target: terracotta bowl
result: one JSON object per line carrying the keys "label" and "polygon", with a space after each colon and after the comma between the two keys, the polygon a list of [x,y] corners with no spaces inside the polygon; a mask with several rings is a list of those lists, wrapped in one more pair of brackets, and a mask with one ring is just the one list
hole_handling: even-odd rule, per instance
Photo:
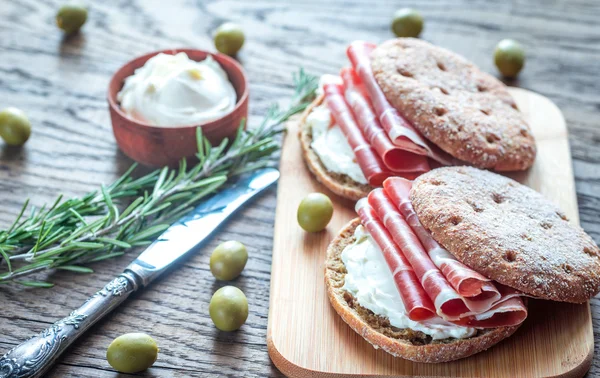
{"label": "terracotta bowl", "polygon": [[[196,128],[201,127],[204,135],[210,140],[212,144],[217,144],[225,138],[234,136],[242,120],[248,116],[248,89],[246,77],[242,67],[237,61],[223,54],[217,54],[195,49],[174,49],[154,52],[137,58],[127,63],[114,74],[109,84],[108,99],[113,130],[118,145],[125,154],[134,160],[148,166],[156,166],[175,165],[181,158],[193,156],[197,152],[196,137]],[[192,125],[181,125],[174,127],[158,127],[130,118],[121,108],[116,98],[123,85],[125,78],[132,75],[136,69],[144,65],[148,59],[160,53],[175,54],[184,51],[192,60],[201,61],[210,55],[220,64],[227,73],[237,93],[237,104],[232,112],[216,120],[204,123]]]}

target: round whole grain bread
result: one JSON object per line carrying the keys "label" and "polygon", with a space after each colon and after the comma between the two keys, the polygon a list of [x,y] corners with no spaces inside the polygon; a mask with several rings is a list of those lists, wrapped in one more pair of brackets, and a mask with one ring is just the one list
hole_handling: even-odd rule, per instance
{"label": "round whole grain bread", "polygon": [[377,315],[360,305],[351,294],[343,289],[346,273],[346,269],[341,257],[342,250],[355,241],[354,232],[360,221],[357,217],[346,225],[329,245],[327,252],[325,279],[328,297],[334,309],[351,328],[376,348],[380,348],[396,357],[400,357],[417,362],[435,363],[451,361],[464,358],[487,349],[513,334],[519,326],[503,327],[492,329],[478,330],[475,336],[465,339],[453,339],[435,340],[421,332],[408,329],[401,329],[391,326],[388,319]]}
{"label": "round whole grain bread", "polygon": [[524,170],[533,164],[536,153],[535,142],[529,127],[505,85],[459,55],[421,40],[410,38],[398,38],[379,45],[372,53],[372,68],[377,82],[392,105],[427,138],[451,155],[474,166],[501,171]]}
{"label": "round whole grain bread", "polygon": [[415,180],[410,195],[410,199],[420,221],[431,233],[433,238],[463,263],[489,278],[538,298],[577,303],[588,300],[600,291],[600,250],[591,237],[579,226],[571,223],[560,209],[536,191],[504,176],[470,167],[445,167],[430,171]]}
{"label": "round whole grain bread", "polygon": [[317,180],[334,193],[342,197],[352,200],[357,200],[364,197],[374,188],[369,185],[358,183],[346,175],[328,171],[321,161],[318,156],[311,147],[312,140],[312,131],[306,120],[312,109],[322,104],[324,99],[324,95],[320,95],[304,112],[299,123],[299,137],[304,161]]}

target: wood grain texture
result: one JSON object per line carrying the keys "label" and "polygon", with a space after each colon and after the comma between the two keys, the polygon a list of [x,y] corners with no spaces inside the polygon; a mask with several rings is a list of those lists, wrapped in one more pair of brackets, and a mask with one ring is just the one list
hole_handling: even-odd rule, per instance
{"label": "wood grain texture", "polygon": [[[589,306],[530,300],[528,319],[514,335],[487,351],[466,359],[442,364],[420,364],[394,357],[381,350],[376,350],[340,318],[329,303],[324,282],[324,266],[327,246],[343,226],[356,216],[352,204],[335,196],[313,178],[300,155],[300,142],[297,136],[298,123],[290,123],[283,146],[274,239],[271,296],[267,337],[270,354],[275,364],[287,375],[300,378],[317,377],[322,378],[348,374],[366,376],[491,377],[507,377],[552,376],[581,377],[590,366],[594,341]],[[577,222],[577,204],[572,173],[566,125],[558,108],[547,98],[523,89],[509,89],[530,126],[537,142],[538,154],[533,167],[515,178],[542,193],[560,207],[572,221]],[[334,203],[334,216],[326,231],[316,234],[307,234],[294,222],[297,206],[307,192],[328,192]]]}
{"label": "wood grain texture", "polygon": [[[581,223],[596,240],[600,241],[600,126],[600,86],[596,77],[600,69],[600,31],[597,27],[600,5],[596,0],[425,0],[421,1],[241,0],[202,1],[198,0],[119,0],[90,2],[89,18],[80,35],[64,39],[54,24],[54,15],[62,0],[0,0],[0,106],[18,106],[27,112],[33,123],[33,136],[24,149],[11,149],[0,144],[0,227],[8,226],[27,196],[37,205],[52,201],[57,194],[80,195],[114,179],[132,163],[117,149],[112,135],[105,96],[111,74],[130,59],[151,51],[177,47],[212,49],[211,31],[224,21],[235,20],[246,30],[247,43],[239,57],[250,78],[250,123],[255,126],[270,103],[291,95],[290,75],[301,65],[312,73],[336,72],[345,61],[345,45],[356,38],[378,42],[390,38],[389,23],[393,11],[402,5],[420,8],[427,22],[422,38],[463,54],[489,72],[495,72],[491,56],[494,45],[502,38],[516,38],[524,44],[528,53],[527,64],[519,80],[511,84],[531,89],[552,99],[561,108],[568,124]],[[116,377],[103,357],[110,340],[122,333],[136,330],[153,334],[162,348],[158,363],[144,376],[167,377],[212,376],[251,377],[280,376],[267,356],[266,335],[275,199],[275,191],[270,192],[233,222],[200,253],[138,295],[83,337],[47,376],[52,377]],[[58,285],[51,290],[4,286],[0,287],[0,349],[5,350],[69,312],[126,266],[133,253],[119,259],[94,265],[94,275],[80,275],[60,272],[53,275]],[[234,284],[245,290],[251,304],[248,324],[234,334],[217,333],[208,316],[208,301],[214,290],[224,284],[214,282],[208,268],[208,253],[220,240],[237,239],[247,244],[251,256],[245,272]],[[592,300],[595,339],[600,339],[600,301]],[[596,351],[590,376],[600,375],[600,353]]]}

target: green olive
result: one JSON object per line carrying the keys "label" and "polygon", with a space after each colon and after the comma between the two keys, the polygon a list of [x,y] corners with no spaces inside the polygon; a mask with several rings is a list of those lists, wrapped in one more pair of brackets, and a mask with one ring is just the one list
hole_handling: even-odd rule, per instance
{"label": "green olive", "polygon": [[0,136],[8,145],[21,146],[29,139],[31,132],[31,125],[29,120],[23,111],[13,107],[9,107],[0,112]]}
{"label": "green olive", "polygon": [[307,232],[318,232],[324,230],[332,218],[333,212],[333,205],[329,197],[321,193],[311,193],[302,200],[297,211],[297,220],[300,226]]}
{"label": "green olive", "polygon": [[420,13],[412,8],[401,8],[395,12],[391,26],[392,30],[397,37],[411,37],[415,38],[419,36],[422,31],[424,22]]}
{"label": "green olive", "polygon": [[116,370],[123,373],[136,373],[147,369],[153,365],[157,358],[158,352],[157,342],[148,335],[143,333],[129,333],[120,336],[113,340],[107,349],[106,358],[110,365]]}
{"label": "green olive", "polygon": [[248,302],[246,297],[240,289],[232,286],[224,286],[215,292],[210,301],[209,308],[210,317],[217,328],[222,331],[233,331],[239,329],[245,322],[248,316]]}
{"label": "green olive", "polygon": [[217,50],[222,53],[233,57],[243,46],[245,39],[244,33],[240,26],[234,23],[229,22],[223,24],[217,28],[214,37],[214,43]]}
{"label": "green olive", "polygon": [[56,18],[56,22],[58,27],[63,30],[67,34],[72,34],[78,31],[85,23],[87,19],[87,9],[83,5],[75,4],[66,4],[61,7],[57,13]]}
{"label": "green olive", "polygon": [[239,276],[243,270],[248,260],[248,255],[246,247],[241,243],[237,241],[228,241],[220,244],[212,253],[210,259],[210,269],[214,277],[219,280],[232,280]]}
{"label": "green olive", "polygon": [[509,39],[504,39],[498,43],[495,49],[494,56],[495,64],[502,75],[509,78],[513,78],[517,76],[523,67],[525,62],[525,50],[517,41]]}

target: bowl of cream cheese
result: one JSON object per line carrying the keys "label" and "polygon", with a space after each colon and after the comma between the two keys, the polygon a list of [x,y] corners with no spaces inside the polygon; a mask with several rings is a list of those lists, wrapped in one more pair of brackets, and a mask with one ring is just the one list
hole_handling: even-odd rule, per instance
{"label": "bowl of cream cheese", "polygon": [[132,159],[146,165],[153,166],[175,165],[182,157],[192,157],[196,152],[196,128],[201,127],[204,135],[214,144],[220,143],[224,138],[233,137],[248,113],[248,88],[245,74],[240,64],[226,55],[193,49],[176,49],[155,52],[137,58],[127,63],[115,73],[109,84],[108,100],[114,135],[121,150]]}

